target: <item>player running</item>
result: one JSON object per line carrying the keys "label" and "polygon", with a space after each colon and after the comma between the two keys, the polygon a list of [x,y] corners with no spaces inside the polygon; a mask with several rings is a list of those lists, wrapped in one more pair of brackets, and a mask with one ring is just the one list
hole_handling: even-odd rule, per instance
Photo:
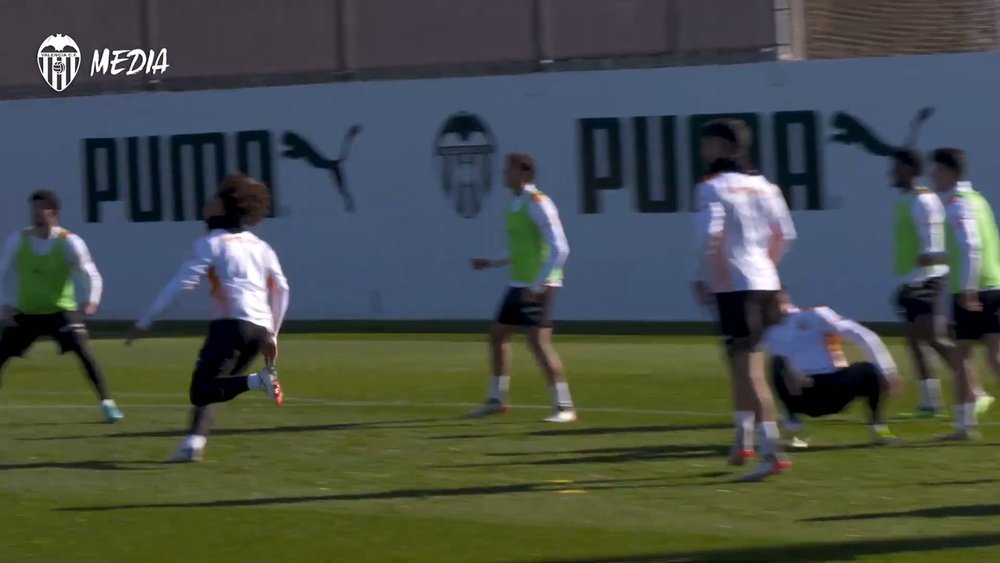
{"label": "player running", "polygon": [[978,438],[977,418],[984,408],[977,409],[976,390],[980,388],[978,377],[971,365],[973,345],[978,341],[985,340],[988,364],[996,375],[1000,377],[1000,237],[992,209],[988,201],[967,182],[963,181],[966,170],[965,152],[955,148],[939,148],[933,152],[932,158],[935,165],[933,172],[934,189],[945,198],[947,223],[946,238],[947,255],[950,265],[951,292],[953,297],[953,319],[956,344],[953,360],[956,384],[955,431],[940,437],[945,440],[965,440]]}
{"label": "player running", "polygon": [[528,154],[513,153],[506,157],[505,182],[515,195],[506,215],[508,242],[508,256],[498,259],[477,258],[472,260],[474,270],[508,266],[512,277],[489,336],[492,374],[487,401],[469,413],[470,417],[480,417],[506,412],[510,380],[510,360],[509,337],[519,329],[526,329],[529,346],[540,366],[547,376],[555,410],[544,421],[557,423],[574,422],[577,416],[561,361],[551,342],[553,329],[552,310],[555,295],[563,280],[563,266],[569,253],[569,248],[555,204],[534,185],[536,170],[535,162]]}
{"label": "player running", "polygon": [[[124,417],[109,394],[103,372],[92,352],[84,317],[96,314],[102,294],[102,278],[82,238],[59,226],[60,200],[52,190],[38,190],[29,197],[33,226],[14,233],[8,238],[0,256],[0,302],[3,306],[2,319],[6,326],[0,338],[0,370],[14,356],[22,357],[38,337],[47,336],[58,342],[60,353],[70,352],[77,356],[100,401],[100,407],[106,422],[115,423]],[[76,287],[82,288],[84,296],[82,310],[78,306]]]}
{"label": "player running", "polygon": [[[270,194],[263,183],[243,175],[233,175],[224,180],[214,198],[206,204],[205,214],[210,231],[195,243],[193,255],[163,289],[148,310],[136,323],[127,341],[127,345],[148,332],[155,317],[167,309],[178,292],[194,290],[203,276],[209,278],[216,311],[194,369],[190,389],[190,401],[194,406],[189,434],[175,452],[172,460],[180,462],[201,461],[213,417],[209,404],[230,400],[250,389],[264,391],[278,406],[283,403],[283,395],[274,365],[278,350],[277,337],[288,305],[289,287],[276,254],[268,244],[246,229],[262,222],[269,212]],[[237,375],[244,371],[261,352],[265,357],[265,369],[248,376]]]}
{"label": "player running", "polygon": [[710,122],[701,130],[701,155],[711,175],[697,186],[696,247],[697,272],[694,287],[698,298],[704,306],[717,306],[718,321],[725,343],[730,369],[735,412],[736,433],[730,463],[740,465],[753,455],[753,436],[755,420],[762,465],[743,478],[756,480],[787,469],[790,465],[780,448],[773,397],[765,376],[763,355],[759,348],[764,331],[779,320],[778,292],[781,286],[776,266],[795,237],[794,225],[780,189],[751,168],[748,161],[752,135],[745,123],[738,120],[727,119]]}
{"label": "player running", "polygon": [[931,347],[949,366],[953,345],[943,333],[943,314],[939,307],[948,272],[947,265],[935,263],[938,257],[945,249],[945,212],[940,198],[928,189],[917,185],[917,179],[923,174],[923,158],[915,149],[905,148],[897,150],[892,159],[891,175],[894,186],[900,193],[895,212],[894,243],[895,273],[900,282],[895,299],[898,311],[905,321],[905,335],[918,374],[921,402],[913,415],[922,418],[944,415],[940,381],[932,372],[924,346]]}
{"label": "player running", "polygon": [[[899,442],[886,426],[883,416],[883,406],[888,393],[898,391],[900,383],[895,364],[885,345],[876,334],[854,321],[841,317],[828,307],[819,307],[803,310],[793,304],[785,291],[780,294],[781,322],[767,330],[764,338],[765,348],[773,356],[772,371],[773,383],[788,416],[785,426],[790,433],[801,433],[803,426],[796,415],[819,417],[841,412],[857,398],[866,399],[869,410],[869,422],[873,443],[881,445],[893,445]],[[846,339],[864,350],[869,361],[849,364],[841,346],[841,339]],[[792,443],[797,447],[808,447],[804,440],[796,438]]]}

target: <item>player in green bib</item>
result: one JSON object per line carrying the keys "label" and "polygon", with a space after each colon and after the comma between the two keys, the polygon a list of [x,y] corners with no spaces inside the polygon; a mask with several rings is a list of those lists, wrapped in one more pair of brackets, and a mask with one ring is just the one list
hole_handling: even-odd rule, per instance
{"label": "player in green bib", "polygon": [[573,422],[577,417],[560,358],[550,343],[553,327],[551,317],[553,298],[563,279],[562,267],[570,251],[557,210],[552,200],[537,189],[534,184],[536,165],[529,155],[516,153],[506,156],[505,182],[515,196],[506,213],[508,255],[499,259],[476,258],[471,262],[475,270],[509,266],[510,280],[495,323],[490,332],[490,352],[492,372],[488,400],[468,414],[472,417],[481,417],[506,412],[510,377],[509,337],[520,328],[526,330],[530,347],[537,361],[547,376],[555,410],[544,421],[551,422]]}
{"label": "player in green bib", "polygon": [[[60,205],[55,192],[41,189],[30,196],[33,226],[14,233],[9,237],[0,256],[0,301],[3,307],[2,321],[6,325],[0,338],[0,371],[12,357],[22,356],[39,337],[46,336],[56,341],[62,353],[70,352],[76,355],[99,397],[101,409],[106,421],[115,423],[123,417],[108,392],[103,372],[93,355],[84,321],[85,317],[96,313],[102,291],[102,279],[83,240],[58,225]],[[85,287],[82,311],[78,309],[77,286]]]}
{"label": "player in green bib", "polygon": [[988,363],[996,375],[1000,377],[1000,237],[992,209],[988,201],[967,182],[963,181],[966,170],[965,152],[959,149],[941,148],[933,152],[935,167],[933,174],[935,190],[946,200],[947,229],[946,234],[946,255],[950,270],[950,288],[953,298],[953,319],[956,344],[953,360],[953,368],[956,373],[956,430],[940,438],[947,440],[966,440],[978,437],[977,422],[976,391],[980,386],[977,375],[971,365],[973,345],[978,341],[985,341],[988,353]]}
{"label": "player in green bib", "polygon": [[916,185],[923,172],[923,159],[919,152],[910,148],[896,150],[893,156],[891,174],[893,185],[900,193],[896,206],[894,221],[894,272],[898,283],[895,304],[904,322],[906,338],[918,376],[921,401],[913,415],[920,418],[944,416],[940,381],[933,373],[924,347],[932,348],[947,364],[954,347],[943,333],[943,312],[940,305],[948,271],[947,265],[936,263],[938,256],[944,251],[945,211],[939,197],[929,189]]}

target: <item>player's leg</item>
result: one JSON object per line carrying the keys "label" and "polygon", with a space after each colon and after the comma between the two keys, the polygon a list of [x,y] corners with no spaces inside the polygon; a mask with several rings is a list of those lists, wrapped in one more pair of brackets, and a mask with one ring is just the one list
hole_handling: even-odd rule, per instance
{"label": "player's leg", "polygon": [[508,410],[510,378],[510,336],[518,329],[516,325],[519,321],[519,288],[508,288],[498,310],[496,321],[489,330],[488,337],[488,351],[491,371],[487,399],[484,403],[470,411],[467,416],[477,418],[504,413]]}
{"label": "player's leg", "polygon": [[717,315],[720,333],[724,340],[724,349],[730,374],[730,382],[734,413],[734,438],[728,461],[732,465],[741,465],[754,456],[755,399],[753,386],[746,375],[748,371],[748,352],[739,344],[750,335],[746,319],[746,308],[747,292],[716,293]]}
{"label": "player's leg", "polygon": [[10,359],[23,356],[40,334],[38,321],[31,317],[18,314],[11,319],[11,323],[5,326],[0,338],[0,385],[2,385],[3,371]]}
{"label": "player's leg", "polygon": [[123,415],[109,393],[105,376],[101,367],[94,354],[86,327],[80,314],[73,312],[64,312],[47,316],[46,323],[50,334],[58,343],[61,353],[71,353],[76,356],[84,373],[91,384],[99,400],[103,418],[110,423],[114,423],[123,419]]}
{"label": "player's leg", "polygon": [[764,353],[758,349],[765,330],[775,323],[779,316],[778,291],[754,291],[748,296],[746,310],[746,322],[748,329],[748,336],[739,344],[739,348],[745,351],[747,360],[745,376],[749,379],[753,389],[755,405],[754,410],[757,421],[757,431],[758,449],[762,458],[760,466],[743,477],[746,481],[755,481],[781,472],[790,468],[790,463],[782,450],[773,395],[766,376]]}
{"label": "player's leg", "polygon": [[984,335],[984,319],[982,311],[968,311],[961,306],[956,296],[954,296],[953,317],[956,344],[952,356],[952,370],[954,374],[955,400],[955,430],[938,438],[945,441],[956,440],[966,440],[978,437],[978,427],[975,390],[981,387],[977,375],[972,366],[972,354],[974,346]]}
{"label": "player's leg", "polygon": [[554,409],[552,414],[544,419],[547,422],[571,422],[578,420],[561,359],[552,344],[553,325],[552,314],[556,288],[548,287],[537,303],[523,303],[521,324],[526,327],[528,345],[536,361],[546,377]]}
{"label": "player's leg", "polygon": [[783,428],[791,437],[789,442],[793,448],[808,448],[808,442],[802,435],[805,429],[800,417],[803,412],[801,405],[804,390],[800,389],[798,395],[792,393],[786,381],[786,362],[784,358],[775,356],[771,358],[771,374],[772,384],[778,397],[783,414]]}

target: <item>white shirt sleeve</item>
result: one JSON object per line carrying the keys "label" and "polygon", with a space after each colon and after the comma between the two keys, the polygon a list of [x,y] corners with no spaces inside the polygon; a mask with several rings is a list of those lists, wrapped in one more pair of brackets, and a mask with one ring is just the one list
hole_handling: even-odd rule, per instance
{"label": "white shirt sleeve", "polygon": [[18,250],[23,235],[20,231],[16,231],[9,236],[0,252],[0,305],[13,306],[16,301],[16,281],[15,270],[13,267],[14,258]]}
{"label": "white shirt sleeve", "polygon": [[696,186],[696,191],[698,202],[695,218],[695,234],[694,238],[696,267],[695,274],[695,280],[706,281],[706,267],[709,262],[709,255],[716,250],[716,240],[723,232],[725,216],[725,210],[718,193],[718,189],[712,182],[706,182]]}
{"label": "white shirt sleeve", "polygon": [[877,366],[883,374],[896,373],[896,366],[890,353],[879,337],[872,331],[852,320],[842,318],[832,310],[826,307],[821,307],[814,310],[816,318],[825,332],[834,332],[842,338],[863,349],[867,358]]}
{"label": "white shirt sleeve", "polygon": [[171,304],[178,293],[182,291],[190,291],[195,289],[203,276],[205,276],[212,262],[213,254],[211,239],[204,237],[195,242],[193,256],[183,264],[170,282],[163,288],[147,311],[136,323],[137,328],[146,329],[152,324],[154,318],[166,310]]}
{"label": "white shirt sleeve", "polygon": [[92,258],[89,249],[83,239],[77,235],[71,233],[67,237],[68,256],[80,286],[86,288],[85,294],[87,295],[85,303],[99,304],[103,293],[103,279]]}
{"label": "white shirt sleeve", "polygon": [[959,249],[959,271],[952,274],[959,276],[959,288],[968,291],[974,291],[978,289],[982,255],[982,247],[975,212],[970,204],[961,197],[953,197],[947,208],[947,218],[950,225],[954,230],[956,239]]}
{"label": "white shirt sleeve", "polygon": [[772,235],[772,241],[771,248],[776,249],[773,258],[779,259],[788,251],[797,234],[791,214],[781,188],[776,185],[772,185],[768,209],[770,215],[769,219]]}
{"label": "white shirt sleeve", "polygon": [[268,270],[268,281],[270,305],[274,324],[272,330],[272,334],[277,337],[283,322],[289,303],[289,286],[277,256],[273,249],[269,249],[267,266]]}
{"label": "white shirt sleeve", "polygon": [[541,269],[532,287],[535,292],[540,291],[553,271],[562,268],[570,252],[569,246],[555,204],[546,196],[537,195],[529,199],[529,215],[537,227],[543,239],[550,248],[548,259]]}
{"label": "white shirt sleeve", "polygon": [[920,243],[921,255],[935,255],[944,251],[944,234],[943,230],[945,219],[943,208],[937,200],[937,196],[918,195],[915,199],[912,211],[915,224],[916,224]]}

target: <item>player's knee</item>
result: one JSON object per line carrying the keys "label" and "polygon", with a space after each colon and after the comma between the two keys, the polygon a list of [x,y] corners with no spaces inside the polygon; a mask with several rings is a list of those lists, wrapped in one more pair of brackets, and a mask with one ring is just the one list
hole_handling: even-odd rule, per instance
{"label": "player's knee", "polygon": [[747,354],[753,351],[755,346],[752,338],[748,337],[738,337],[728,339],[726,343],[726,352],[730,359],[739,354]]}
{"label": "player's knee", "polygon": [[204,407],[212,403],[211,402],[208,396],[207,391],[204,387],[193,381],[189,389],[189,400],[192,405],[196,407]]}
{"label": "player's knee", "polygon": [[508,337],[507,329],[499,325],[495,325],[489,330],[488,337],[491,343],[496,344],[501,344],[505,343]]}

